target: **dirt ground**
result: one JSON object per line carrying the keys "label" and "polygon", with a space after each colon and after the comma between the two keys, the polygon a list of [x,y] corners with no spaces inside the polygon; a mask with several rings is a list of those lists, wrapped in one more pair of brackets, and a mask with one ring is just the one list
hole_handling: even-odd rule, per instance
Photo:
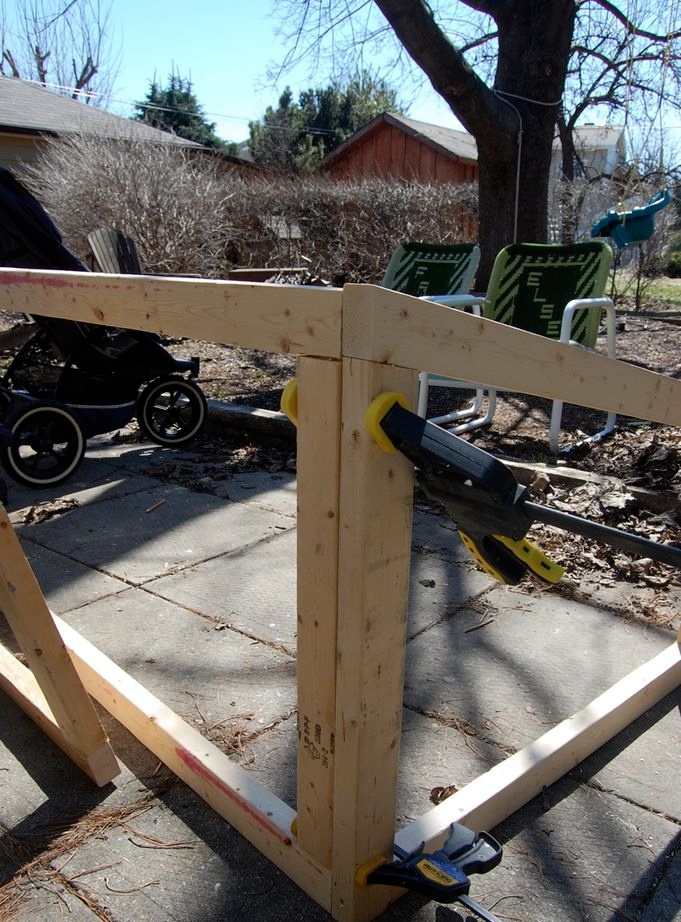
{"label": "dirt ground", "polygon": [[[581,445],[584,435],[600,430],[605,415],[579,407],[565,406],[563,442],[574,446],[555,460],[547,452],[549,401],[515,394],[499,394],[496,416],[491,426],[465,435],[468,440],[512,463],[518,479],[531,487],[535,500],[586,518],[681,547],[681,429],[648,424],[621,418],[616,433],[595,444]],[[257,469],[295,471],[295,445],[290,441],[214,424],[176,462],[168,462],[144,473],[210,492],[220,489],[234,472]],[[295,360],[287,356],[201,342],[172,340],[165,343],[175,356],[200,355],[201,361],[200,383],[208,397],[272,410],[278,409],[282,388],[295,373]],[[560,564],[579,556],[583,571],[600,584],[623,580],[649,591],[651,613],[670,624],[676,616],[661,602],[671,589],[676,596],[681,585],[681,573],[649,559],[635,560],[626,553],[548,526],[535,526],[530,537]],[[667,303],[659,309],[641,313],[622,311],[618,317],[617,352],[622,360],[672,376],[681,378],[681,313]],[[447,389],[432,389],[428,415],[452,409],[457,392]],[[0,311],[0,334],[5,337],[19,317]],[[17,347],[10,342],[0,354],[0,364],[7,364]],[[134,429],[116,437],[137,438]],[[549,467],[538,472],[538,466],[548,463]]]}

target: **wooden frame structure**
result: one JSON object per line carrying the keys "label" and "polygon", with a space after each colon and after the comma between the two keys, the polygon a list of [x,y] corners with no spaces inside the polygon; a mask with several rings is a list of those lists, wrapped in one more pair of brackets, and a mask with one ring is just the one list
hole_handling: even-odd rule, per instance
{"label": "wooden frame structure", "polygon": [[0,304],[9,309],[290,353],[298,355],[298,749],[297,814],[56,616],[51,616],[6,517],[0,519],[0,603],[33,672],[0,649],[0,683],[100,785],[116,773],[116,764],[83,688],[338,921],[357,922],[373,919],[400,894],[396,889],[356,886],[356,869],[375,856],[391,856],[394,840],[407,851],[421,843],[437,848],[451,822],[464,821],[476,829],[493,827],[578,763],[681,683],[681,638],[556,727],[396,833],[394,827],[406,628],[413,476],[407,459],[380,451],[362,426],[366,409],[378,393],[399,390],[415,403],[418,369],[589,406],[672,425],[681,425],[681,381],[376,286],[350,285],[341,290],[199,280],[0,269]]}

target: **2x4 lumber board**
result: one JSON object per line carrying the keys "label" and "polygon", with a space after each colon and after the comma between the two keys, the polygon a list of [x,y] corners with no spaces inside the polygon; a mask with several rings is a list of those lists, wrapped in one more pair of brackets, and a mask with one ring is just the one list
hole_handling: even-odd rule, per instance
{"label": "2x4 lumber board", "polygon": [[80,676],[89,693],[146,747],[152,752],[221,816],[318,903],[328,910],[330,903],[331,873],[301,849],[291,831],[295,812],[151,693],[59,617],[53,617],[71,654]]}
{"label": "2x4 lumber board", "polygon": [[4,309],[36,315],[65,318],[220,343],[232,344],[282,353],[305,354],[337,358],[340,354],[341,290],[308,286],[274,285],[165,277],[2,269],[0,273],[0,300]]}
{"label": "2x4 lumber board", "polygon": [[297,836],[300,846],[326,867],[331,867],[332,855],[336,688],[336,628],[337,624],[341,382],[341,362],[301,357],[298,362],[297,507],[297,695],[298,704]]}
{"label": "2x4 lumber board", "polygon": [[451,822],[462,822],[476,830],[491,829],[577,765],[681,684],[681,637],[652,659],[635,669],[574,715],[557,725],[535,741],[486,772],[399,832],[395,839],[398,845],[409,852],[425,841],[427,849],[439,847]]}
{"label": "2x4 lumber board", "polygon": [[373,398],[385,391],[399,391],[409,400],[416,399],[417,373],[409,370],[348,359],[343,365],[340,501],[339,570],[333,861],[333,895],[332,914],[335,919],[356,922],[374,918],[391,902],[391,891],[381,887],[359,889],[354,882],[357,868],[376,855],[391,856],[393,844],[402,705],[413,499],[413,467],[402,455],[382,452],[364,427],[364,416]]}
{"label": "2x4 lumber board", "polygon": [[0,687],[55,744],[98,786],[103,786],[109,783],[120,771],[108,742],[104,743],[99,749],[86,755],[70,744],[59,727],[32,672],[18,660],[7,648],[0,644]]}
{"label": "2x4 lumber board", "polygon": [[[119,774],[120,769],[92,703],[83,686],[57,629],[34,574],[24,554],[4,507],[0,505],[0,606],[19,646],[48,706],[47,712],[41,700],[35,699],[33,712],[41,711],[55,721],[67,744],[82,755],[81,766],[89,764],[92,758],[96,783],[103,785]],[[5,688],[11,682],[6,675]],[[20,701],[22,695],[17,694],[16,700]]]}
{"label": "2x4 lumber board", "polygon": [[675,426],[681,425],[681,381],[626,363],[503,324],[375,286],[349,285],[344,288],[343,309],[343,355],[413,368],[506,390],[516,391]]}

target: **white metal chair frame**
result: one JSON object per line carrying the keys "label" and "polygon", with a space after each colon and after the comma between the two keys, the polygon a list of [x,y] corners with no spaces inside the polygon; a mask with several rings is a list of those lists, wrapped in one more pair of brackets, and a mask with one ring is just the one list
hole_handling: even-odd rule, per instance
{"label": "white metal chair frame", "polygon": [[[447,425],[456,435],[488,425],[492,422],[496,408],[496,390],[484,387],[484,382],[464,381],[421,372],[419,376],[419,393],[417,411],[424,418],[427,414],[429,387],[434,386],[456,388],[476,388],[475,398],[471,404],[463,409],[428,419],[438,425]],[[558,341],[582,348],[589,348],[572,339],[573,321],[576,311],[583,310],[605,312],[607,353],[610,358],[616,358],[616,342],[615,309],[612,300],[607,297],[572,298],[562,310],[560,333]],[[485,312],[486,296],[458,295],[441,297],[430,296],[423,299],[443,304],[454,309],[467,309],[479,316]],[[560,452],[559,442],[564,401],[555,399],[552,403],[549,431],[549,449],[554,455]],[[612,432],[616,424],[616,413],[609,412],[603,429],[585,441],[595,441]],[[485,392],[487,396],[487,406],[485,412],[481,412]],[[450,427],[449,423],[457,423]]]}

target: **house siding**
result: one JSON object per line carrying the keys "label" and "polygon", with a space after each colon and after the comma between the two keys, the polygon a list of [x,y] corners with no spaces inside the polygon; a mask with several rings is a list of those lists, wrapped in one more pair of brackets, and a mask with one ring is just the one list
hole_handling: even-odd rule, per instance
{"label": "house siding", "polygon": [[453,183],[474,182],[477,178],[477,164],[440,151],[433,145],[407,134],[397,126],[384,123],[347,149],[342,156],[332,160],[322,168],[327,175],[340,179],[367,177],[425,182],[448,182]]}
{"label": "house siding", "polygon": [[14,172],[18,172],[24,164],[30,163],[36,159],[45,143],[41,138],[34,135],[26,135],[1,132],[0,137],[0,166],[9,169]]}

